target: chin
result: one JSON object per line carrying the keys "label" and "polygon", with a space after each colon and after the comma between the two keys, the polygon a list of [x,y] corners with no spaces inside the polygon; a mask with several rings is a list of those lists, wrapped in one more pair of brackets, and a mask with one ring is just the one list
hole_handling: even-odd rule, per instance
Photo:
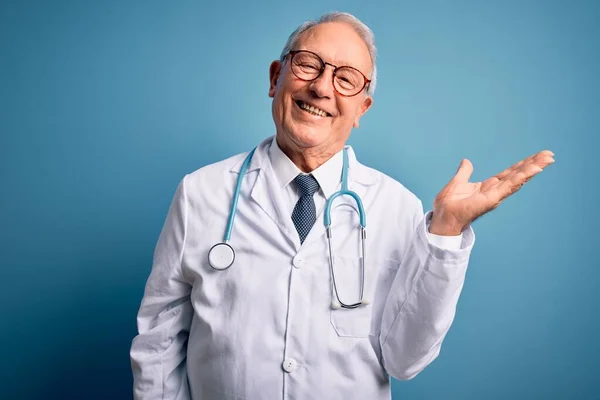
{"label": "chin", "polygon": [[318,146],[325,142],[329,138],[329,133],[325,132],[321,129],[307,128],[299,129],[291,130],[290,135],[295,144],[301,147],[313,147]]}

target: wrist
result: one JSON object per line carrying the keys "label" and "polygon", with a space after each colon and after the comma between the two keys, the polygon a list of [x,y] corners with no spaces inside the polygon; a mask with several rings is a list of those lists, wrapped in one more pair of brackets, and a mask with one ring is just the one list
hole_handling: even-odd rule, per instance
{"label": "wrist", "polygon": [[436,235],[443,236],[457,236],[461,234],[465,227],[454,222],[448,221],[443,221],[436,217],[435,212],[431,219],[429,226],[429,232]]}

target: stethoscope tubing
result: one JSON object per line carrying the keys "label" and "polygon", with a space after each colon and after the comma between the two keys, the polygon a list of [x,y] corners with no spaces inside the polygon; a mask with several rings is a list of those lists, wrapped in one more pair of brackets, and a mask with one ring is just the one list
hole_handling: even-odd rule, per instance
{"label": "stethoscope tubing", "polygon": [[237,205],[239,197],[242,182],[244,176],[248,169],[250,163],[256,149],[255,147],[247,156],[242,165],[240,169],[233,195],[228,220],[224,237],[223,242],[227,244],[230,239],[235,217],[236,215]]}

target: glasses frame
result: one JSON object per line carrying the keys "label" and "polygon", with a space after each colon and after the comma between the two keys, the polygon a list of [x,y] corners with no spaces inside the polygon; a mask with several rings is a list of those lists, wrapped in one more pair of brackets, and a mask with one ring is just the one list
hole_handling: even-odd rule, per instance
{"label": "glasses frame", "polygon": [[[293,74],[299,79],[306,82],[310,82],[314,81],[320,77],[323,73],[328,65],[334,68],[332,76],[332,85],[336,93],[344,97],[353,97],[357,95],[363,91],[371,82],[361,71],[356,68],[349,66],[337,66],[330,63],[326,62],[317,54],[311,51],[307,50],[291,50],[284,56],[284,60],[288,56],[290,56],[290,68]],[[349,95],[341,93],[336,87],[335,82],[336,72],[342,68],[349,68],[356,71],[362,75],[364,79],[363,87],[359,89],[356,93]],[[304,79],[299,76],[294,72],[293,63],[294,57],[299,53],[309,53],[315,56],[321,63],[321,68],[319,74],[315,78],[311,79]]]}

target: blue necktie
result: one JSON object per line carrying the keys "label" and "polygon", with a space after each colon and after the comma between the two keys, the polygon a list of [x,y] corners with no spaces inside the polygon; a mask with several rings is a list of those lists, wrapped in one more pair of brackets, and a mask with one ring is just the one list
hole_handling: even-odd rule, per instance
{"label": "blue necktie", "polygon": [[292,220],[298,232],[302,244],[310,231],[316,220],[316,209],[313,197],[314,193],[319,189],[319,185],[315,178],[311,175],[304,175],[300,174],[293,180],[300,194],[300,198],[296,204],[292,214]]}

